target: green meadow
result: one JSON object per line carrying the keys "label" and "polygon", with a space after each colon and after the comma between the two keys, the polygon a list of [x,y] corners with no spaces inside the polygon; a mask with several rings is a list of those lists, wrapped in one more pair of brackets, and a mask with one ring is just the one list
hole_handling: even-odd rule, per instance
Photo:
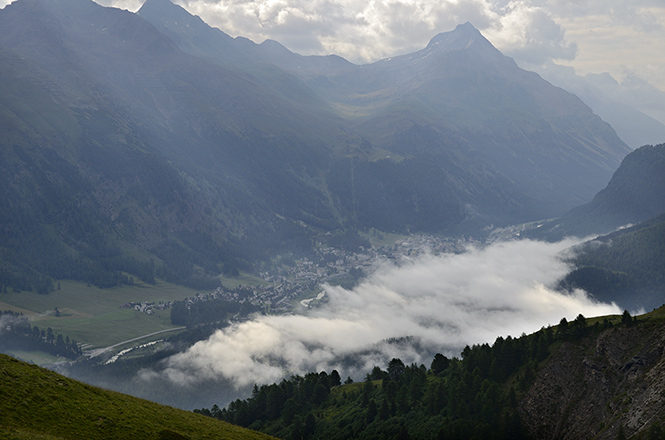
{"label": "green meadow", "polygon": [[[8,293],[0,294],[0,310],[12,310],[24,313],[34,325],[44,329],[50,327],[56,332],[67,336],[91,347],[104,347],[155,332],[178,328],[170,324],[170,310],[157,311],[151,316],[129,308],[122,308],[121,305],[131,302],[153,302],[181,300],[196,294],[196,290],[159,281],[155,285],[141,284],[103,289],[72,281],[59,281],[60,289],[45,295],[30,292]],[[153,338],[160,338],[164,335],[157,335]],[[56,306],[59,313],[56,317]]]}
{"label": "green meadow", "polygon": [[268,440],[272,437],[200,415],[94,387],[67,378],[53,372],[0,355],[0,438],[12,440],[35,439],[63,440],[68,439],[98,439],[175,440],[179,439],[202,440],[224,439],[231,440]]}

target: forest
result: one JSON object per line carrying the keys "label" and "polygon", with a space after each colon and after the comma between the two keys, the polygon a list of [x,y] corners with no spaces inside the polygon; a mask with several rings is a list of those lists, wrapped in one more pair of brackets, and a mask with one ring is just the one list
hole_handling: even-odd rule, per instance
{"label": "forest", "polygon": [[665,286],[665,214],[639,224],[593,240],[579,246],[575,256],[569,260],[576,268],[561,281],[560,286],[567,289],[581,288],[590,293],[600,301],[614,301],[624,307],[635,308],[643,307],[645,308],[658,307],[663,304],[662,291]]}
{"label": "forest", "polygon": [[26,316],[19,312],[7,311],[0,311],[0,336],[0,350],[42,351],[57,356],[64,357],[70,359],[76,359],[82,355],[82,351],[77,341],[58,333],[56,334],[49,326],[46,330],[40,329],[36,326],[31,326]]}
{"label": "forest", "polygon": [[[590,325],[582,314],[569,323],[564,317],[556,328],[550,326],[528,336],[499,338],[492,344],[466,346],[459,357],[449,358],[439,353],[435,355],[429,366],[413,364],[407,366],[398,358],[393,359],[383,368],[376,366],[360,384],[348,378],[343,382],[337,370],[293,376],[276,384],[256,386],[247,400],[236,400],[223,409],[215,406],[194,411],[285,439],[308,439],[321,438],[337,440],[350,439],[513,439],[526,438],[517,409],[518,398],[530,385],[543,361],[547,359],[554,344],[578,340],[592,333],[598,333],[615,325],[608,318]],[[628,326],[636,325],[637,321],[626,310],[619,325]]]}

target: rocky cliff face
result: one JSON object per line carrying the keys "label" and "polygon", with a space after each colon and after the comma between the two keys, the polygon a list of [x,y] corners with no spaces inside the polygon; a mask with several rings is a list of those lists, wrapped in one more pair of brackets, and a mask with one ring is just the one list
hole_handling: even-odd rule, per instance
{"label": "rocky cliff face", "polygon": [[531,437],[541,439],[619,439],[622,431],[626,439],[634,435],[660,432],[660,424],[665,417],[665,359],[663,355],[665,344],[665,326],[662,321],[651,320],[632,327],[615,327],[576,343],[564,342],[542,367],[532,385],[520,401],[520,413],[527,431]]}

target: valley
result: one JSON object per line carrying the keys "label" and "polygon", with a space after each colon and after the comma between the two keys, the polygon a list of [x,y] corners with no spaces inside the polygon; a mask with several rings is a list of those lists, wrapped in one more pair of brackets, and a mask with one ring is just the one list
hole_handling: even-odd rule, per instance
{"label": "valley", "polygon": [[[299,55],[276,41],[232,37],[171,0],[147,0],[134,12],[86,0],[15,0],[0,10],[0,351],[14,357],[0,356],[0,436],[11,438],[145,438],[167,440],[218,438],[350,439],[591,438],[663,438],[665,399],[665,144],[630,146],[617,133],[631,133],[628,120],[618,132],[577,96],[549,82],[502,53],[470,22],[456,23],[409,52],[358,65],[336,55]],[[636,120],[657,134],[658,122],[635,110]],[[199,413],[177,411],[135,397]]]}
{"label": "valley", "polygon": [[[287,252],[303,257],[319,242],[358,241],[360,233],[374,229],[395,234],[479,235],[490,225],[501,227],[555,217],[588,200],[604,186],[630,148],[577,97],[524,70],[495,48],[470,22],[433,37],[426,47],[411,54],[358,66],[337,57],[300,56],[273,41],[260,44],[230,37],[167,0],[149,1],[136,13],[73,0],[31,1],[11,3],[0,13],[3,85],[0,91],[0,111],[7,116],[7,135],[0,139],[0,166],[14,171],[1,185],[0,288],[51,292],[54,280],[74,279],[105,288],[129,283],[131,277],[148,282],[155,278],[196,289],[215,289],[219,273],[259,272],[261,264]],[[355,114],[335,110],[348,105],[359,108]],[[128,41],[119,30],[133,28]]]}
{"label": "valley", "polygon": [[[65,280],[57,281],[59,288],[47,295],[41,295],[34,292],[21,292],[7,293],[0,296],[0,310],[9,310],[22,313],[40,328],[50,328],[79,342],[86,356],[95,357],[103,353],[108,357],[121,349],[129,349],[136,338],[141,344],[151,340],[163,340],[164,333],[185,330],[172,322],[171,307],[175,301],[183,301],[188,305],[207,301],[222,300],[240,304],[247,302],[258,311],[271,314],[288,314],[301,311],[302,301],[308,301],[308,307],[315,307],[323,284],[339,285],[351,288],[382,263],[418,257],[424,253],[440,254],[465,251],[466,247],[481,243],[471,238],[449,238],[425,235],[397,236],[374,231],[367,237],[378,244],[371,246],[353,251],[325,246],[319,247],[309,258],[295,259],[291,257],[277,259],[273,266],[256,275],[242,274],[232,277],[221,277],[221,286],[211,291],[198,291],[159,280],[153,284],[136,281],[133,285],[102,289],[78,282]],[[20,358],[44,365],[55,362],[54,358],[43,359],[39,353],[21,353]]]}

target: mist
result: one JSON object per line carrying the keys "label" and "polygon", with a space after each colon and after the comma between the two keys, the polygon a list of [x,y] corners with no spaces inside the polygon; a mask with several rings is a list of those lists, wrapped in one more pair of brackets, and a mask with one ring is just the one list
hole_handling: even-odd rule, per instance
{"label": "mist", "polygon": [[283,316],[255,316],[252,320],[236,324],[215,333],[208,339],[195,344],[186,351],[168,358],[163,369],[141,371],[142,380],[165,380],[184,390],[217,381],[232,383],[238,391],[254,384],[272,383],[294,374],[337,369],[343,378],[349,376],[359,381],[375,364],[383,368],[391,358],[398,357],[406,363],[430,363],[434,352],[457,357],[464,346],[494,341],[499,336],[519,336],[559,322],[562,318],[573,319],[580,313],[587,317],[621,313],[617,305],[596,302],[584,292],[560,293],[551,287],[571,269],[562,258],[575,241],[563,241],[555,244],[524,240],[497,244],[482,248],[470,248],[462,254],[427,255],[395,264],[383,264],[353,290],[325,285],[326,300],[314,309],[303,309],[303,314]]}

